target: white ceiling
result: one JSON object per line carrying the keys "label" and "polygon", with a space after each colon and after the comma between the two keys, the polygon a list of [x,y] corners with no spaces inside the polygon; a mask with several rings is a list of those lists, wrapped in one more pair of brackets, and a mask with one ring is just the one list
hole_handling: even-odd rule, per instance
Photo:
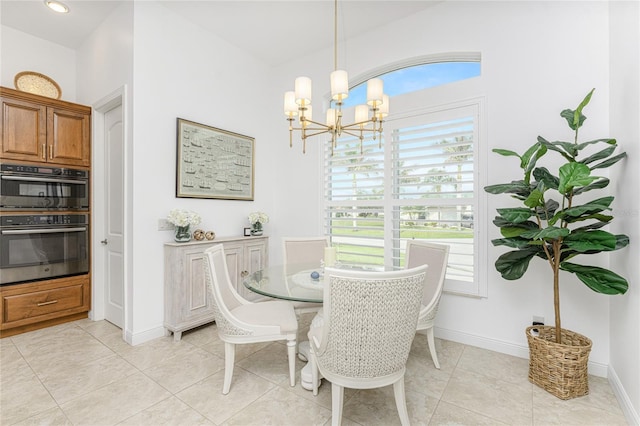
{"label": "white ceiling", "polygon": [[[292,59],[302,52],[308,53],[333,46],[334,40],[334,0],[244,0],[226,1],[218,0],[178,1],[174,0],[160,2],[171,10],[269,64],[276,65]],[[0,5],[1,24],[73,49],[78,48],[86,38],[122,1],[61,0],[71,9],[69,14],[57,14],[44,7],[44,0],[1,0]],[[381,25],[411,15],[443,0],[340,0],[338,4],[338,39],[343,40],[375,29]],[[374,42],[375,33],[371,34]]]}

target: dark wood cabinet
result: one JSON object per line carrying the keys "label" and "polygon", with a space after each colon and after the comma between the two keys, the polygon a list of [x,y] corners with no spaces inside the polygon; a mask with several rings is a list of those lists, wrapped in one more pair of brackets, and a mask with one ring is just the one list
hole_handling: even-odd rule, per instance
{"label": "dark wood cabinet", "polygon": [[49,163],[53,165],[90,167],[91,139],[91,107],[39,96],[6,88],[0,88],[2,112],[0,119],[0,132],[2,136],[2,150],[1,155],[3,160],[16,160],[37,163]]}
{"label": "dark wood cabinet", "polygon": [[0,287],[0,337],[5,337],[77,319],[86,318],[90,308],[91,298],[91,282],[89,273],[82,275]]}

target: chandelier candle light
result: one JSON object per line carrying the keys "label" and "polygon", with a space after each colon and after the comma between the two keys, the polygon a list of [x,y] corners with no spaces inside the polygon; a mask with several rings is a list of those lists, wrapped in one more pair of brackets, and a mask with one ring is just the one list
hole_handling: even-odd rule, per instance
{"label": "chandelier candle light", "polygon": [[[295,81],[295,91],[287,91],[284,96],[284,112],[289,122],[290,140],[290,147],[292,147],[293,131],[300,130],[303,144],[303,153],[306,153],[306,138],[326,133],[331,134],[332,154],[337,142],[337,138],[344,134],[359,138],[361,154],[363,149],[362,145],[365,132],[371,132],[374,140],[378,138],[380,147],[383,128],[382,124],[384,119],[389,113],[389,97],[383,93],[383,81],[378,78],[373,78],[367,81],[367,104],[355,106],[355,124],[342,124],[342,102],[348,97],[349,85],[347,70],[337,70],[337,0],[334,1],[334,71],[330,74],[331,92],[331,104],[335,104],[335,108],[329,108],[326,113],[326,124],[313,121],[311,104],[312,98],[312,86],[310,77],[298,77]],[[299,119],[300,127],[292,127],[297,115]]]}

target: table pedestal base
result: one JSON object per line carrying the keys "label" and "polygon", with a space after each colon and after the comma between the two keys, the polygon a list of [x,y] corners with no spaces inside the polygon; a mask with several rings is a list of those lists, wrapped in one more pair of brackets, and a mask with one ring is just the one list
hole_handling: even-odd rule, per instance
{"label": "table pedestal base", "polygon": [[[301,386],[305,389],[311,391],[313,390],[312,372],[312,368],[310,360],[310,345],[309,341],[303,341],[299,343],[298,354],[299,359],[303,361],[308,361],[306,365],[302,368],[301,373]],[[319,373],[319,386],[321,383],[321,379],[322,377]]]}

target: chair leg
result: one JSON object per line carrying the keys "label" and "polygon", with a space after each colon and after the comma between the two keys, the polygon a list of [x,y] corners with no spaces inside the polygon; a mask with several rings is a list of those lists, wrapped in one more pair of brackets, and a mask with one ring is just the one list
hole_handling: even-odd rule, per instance
{"label": "chair leg", "polygon": [[340,426],[341,424],[343,408],[343,400],[344,388],[332,382],[332,426]]}
{"label": "chair leg", "polygon": [[225,342],[225,370],[223,388],[223,394],[228,394],[230,389],[231,381],[233,376],[235,353],[235,344]]}
{"label": "chair leg", "polygon": [[295,363],[297,343],[295,336],[294,335],[293,339],[287,339],[288,360],[289,364],[290,386],[295,386]]}
{"label": "chair leg", "polygon": [[438,360],[435,346],[434,331],[433,327],[431,327],[427,329],[427,334],[428,344],[430,351],[432,359],[436,368],[440,370],[440,366]]}
{"label": "chair leg", "polygon": [[313,395],[316,396],[318,395],[319,379],[317,360],[315,356],[314,350],[312,345],[310,345],[310,359],[309,361],[311,365],[312,375],[312,385]]}
{"label": "chair leg", "polygon": [[393,384],[395,400],[401,423],[404,426],[409,426],[410,422],[407,408],[406,404],[406,400],[404,382],[404,376]]}

